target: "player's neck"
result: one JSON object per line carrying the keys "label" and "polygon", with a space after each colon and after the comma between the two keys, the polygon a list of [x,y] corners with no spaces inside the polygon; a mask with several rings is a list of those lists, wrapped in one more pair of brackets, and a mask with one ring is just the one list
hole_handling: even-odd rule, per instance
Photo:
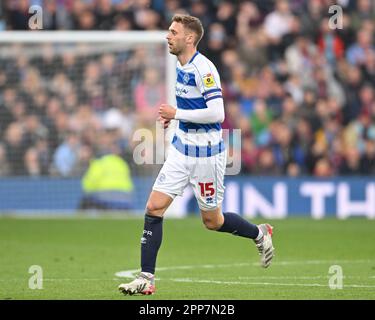
{"label": "player's neck", "polygon": [[193,49],[186,50],[186,52],[181,53],[177,58],[181,65],[182,66],[183,66],[189,62],[195,54],[196,54],[197,50],[196,48],[191,48]]}

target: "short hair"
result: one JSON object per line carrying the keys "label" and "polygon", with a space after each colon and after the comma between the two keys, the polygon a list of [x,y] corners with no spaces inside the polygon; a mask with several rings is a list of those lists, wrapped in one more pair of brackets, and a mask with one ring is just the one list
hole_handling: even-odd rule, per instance
{"label": "short hair", "polygon": [[202,38],[204,33],[204,29],[200,20],[196,17],[184,14],[177,14],[173,16],[172,21],[173,22],[181,23],[184,27],[190,30],[195,33],[197,37],[196,38],[193,45],[197,46],[199,42]]}

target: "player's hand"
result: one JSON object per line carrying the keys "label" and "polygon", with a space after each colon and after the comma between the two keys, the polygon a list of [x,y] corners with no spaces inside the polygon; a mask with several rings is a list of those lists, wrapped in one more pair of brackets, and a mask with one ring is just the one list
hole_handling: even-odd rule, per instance
{"label": "player's hand", "polygon": [[159,115],[163,118],[167,120],[170,120],[175,118],[176,110],[173,106],[166,104],[162,104],[159,108]]}
{"label": "player's hand", "polygon": [[161,117],[159,117],[158,120],[161,124],[164,129],[168,128],[169,125],[171,121],[171,119],[165,119]]}

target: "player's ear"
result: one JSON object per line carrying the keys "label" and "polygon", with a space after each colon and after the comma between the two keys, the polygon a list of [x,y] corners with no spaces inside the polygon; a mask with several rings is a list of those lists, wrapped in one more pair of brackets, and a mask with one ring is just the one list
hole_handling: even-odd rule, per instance
{"label": "player's ear", "polygon": [[187,41],[189,44],[193,44],[195,39],[194,34],[190,32],[188,33],[187,34]]}

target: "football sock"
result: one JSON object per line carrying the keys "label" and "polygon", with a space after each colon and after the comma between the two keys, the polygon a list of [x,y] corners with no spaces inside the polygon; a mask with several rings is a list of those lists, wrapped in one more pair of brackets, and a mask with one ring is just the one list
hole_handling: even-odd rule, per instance
{"label": "football sock", "polygon": [[144,227],[143,234],[141,240],[141,271],[153,274],[155,273],[155,267],[157,255],[159,249],[162,241],[162,233],[163,219],[162,217],[152,216],[146,213],[144,221]]}
{"label": "football sock", "polygon": [[226,212],[228,213],[223,213],[224,218],[224,222],[220,229],[216,231],[231,233],[238,236],[254,239],[258,237],[260,231],[257,225],[251,223],[246,220],[239,215],[234,213]]}

